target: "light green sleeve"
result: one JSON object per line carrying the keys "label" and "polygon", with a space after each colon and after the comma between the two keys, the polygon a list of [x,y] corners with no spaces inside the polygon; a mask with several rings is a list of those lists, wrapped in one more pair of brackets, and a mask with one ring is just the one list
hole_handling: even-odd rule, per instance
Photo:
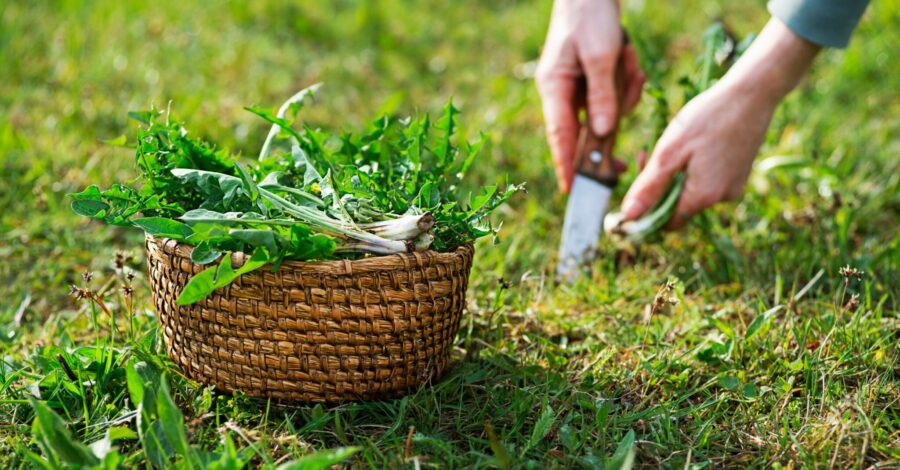
{"label": "light green sleeve", "polygon": [[798,35],[821,46],[842,48],[846,47],[853,32],[870,0],[769,0],[768,7],[770,13]]}

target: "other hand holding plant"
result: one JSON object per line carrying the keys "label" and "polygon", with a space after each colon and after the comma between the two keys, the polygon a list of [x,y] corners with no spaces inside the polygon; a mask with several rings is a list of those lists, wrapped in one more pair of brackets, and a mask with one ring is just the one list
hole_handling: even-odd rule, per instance
{"label": "other hand holding plant", "polygon": [[738,198],[743,191],[754,159],[761,145],[775,109],[784,96],[794,88],[811,64],[820,48],[798,36],[773,17],[747,52],[718,83],[692,100],[681,110],[662,135],[645,167],[630,188],[623,202],[625,220],[638,219],[658,202],[678,172],[685,171],[684,187],[668,228],[678,228],[694,214],[720,201]]}

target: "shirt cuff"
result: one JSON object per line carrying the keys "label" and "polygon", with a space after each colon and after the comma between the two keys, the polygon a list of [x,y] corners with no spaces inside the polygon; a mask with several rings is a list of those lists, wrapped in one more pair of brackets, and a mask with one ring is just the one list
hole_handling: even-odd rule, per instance
{"label": "shirt cuff", "polygon": [[843,48],[847,46],[853,32],[868,4],[868,0],[771,0],[768,4],[768,8],[771,14],[780,20],[795,33],[807,40],[825,47]]}

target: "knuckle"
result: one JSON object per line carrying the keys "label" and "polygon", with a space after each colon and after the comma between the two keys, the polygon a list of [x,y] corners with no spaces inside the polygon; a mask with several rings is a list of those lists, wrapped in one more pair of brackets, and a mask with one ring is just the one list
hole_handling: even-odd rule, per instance
{"label": "knuckle", "polygon": [[715,192],[708,191],[701,193],[698,197],[696,206],[700,209],[710,207],[714,205],[723,199],[722,194],[717,191]]}
{"label": "knuckle", "polygon": [[746,183],[731,185],[727,190],[724,195],[723,200],[731,201],[735,201],[740,199],[743,194],[745,189]]}
{"label": "knuckle", "polygon": [[581,59],[584,63],[594,66],[611,66],[618,59],[618,51],[605,48],[603,49],[599,49],[586,51],[582,54]]}
{"label": "knuckle", "polygon": [[539,90],[545,91],[549,91],[556,78],[552,66],[548,65],[545,61],[540,61],[535,71],[535,81]]}
{"label": "knuckle", "polygon": [[692,215],[704,209],[713,205],[722,199],[722,191],[715,189],[709,189],[697,184],[692,184],[689,176],[682,195],[680,212]]}
{"label": "knuckle", "polygon": [[553,138],[557,138],[571,134],[574,130],[574,127],[569,125],[557,123],[549,123],[545,126],[546,128],[546,133],[549,137]]}
{"label": "knuckle", "polygon": [[605,87],[595,86],[588,91],[588,100],[594,104],[615,105],[616,98],[612,90]]}
{"label": "knuckle", "polygon": [[655,163],[661,172],[666,173],[673,173],[679,169],[680,166],[674,146],[667,146],[660,149],[660,151],[654,156]]}
{"label": "knuckle", "polygon": [[540,65],[539,64],[535,71],[535,81],[539,88],[546,83],[549,78],[549,74],[547,68]]}

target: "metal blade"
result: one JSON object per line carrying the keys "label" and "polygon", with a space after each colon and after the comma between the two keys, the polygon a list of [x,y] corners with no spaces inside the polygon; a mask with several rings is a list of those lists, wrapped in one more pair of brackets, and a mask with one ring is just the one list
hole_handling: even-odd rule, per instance
{"label": "metal blade", "polygon": [[559,253],[559,263],[557,269],[557,278],[570,282],[574,281],[581,272],[581,268],[595,258],[600,236],[602,232],[602,224],[612,193],[612,189],[586,176],[576,174],[568,200]]}

